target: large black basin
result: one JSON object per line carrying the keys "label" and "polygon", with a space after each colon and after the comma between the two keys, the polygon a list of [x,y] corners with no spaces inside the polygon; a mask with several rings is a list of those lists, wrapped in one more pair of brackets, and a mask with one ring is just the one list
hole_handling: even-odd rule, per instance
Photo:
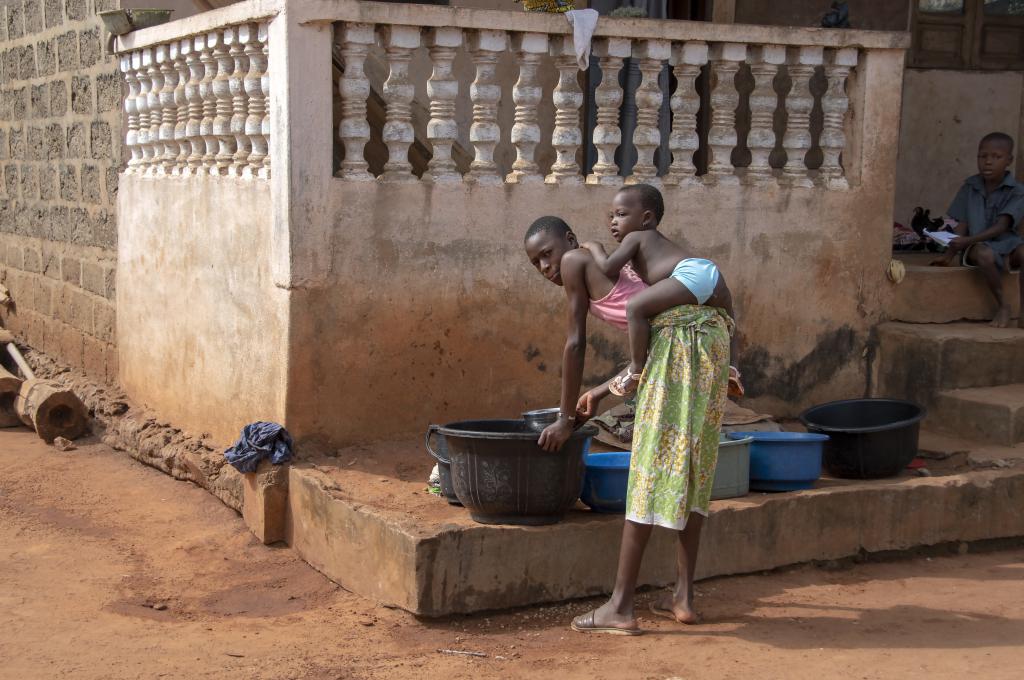
{"label": "large black basin", "polygon": [[575,503],[581,492],[585,468],[583,458],[590,439],[598,433],[595,426],[584,426],[575,432],[558,453],[547,453],[536,444],[539,435],[522,420],[476,420],[451,423],[437,429],[447,442],[455,494],[475,521],[487,524],[543,525],[558,522]]}
{"label": "large black basin", "polygon": [[835,477],[864,479],[894,476],[904,469],[917,454],[920,422],[925,417],[925,409],[913,402],[891,399],[853,399],[833,402],[813,407],[801,414],[800,419],[809,431],[826,434],[830,437],[823,450],[823,467]]}

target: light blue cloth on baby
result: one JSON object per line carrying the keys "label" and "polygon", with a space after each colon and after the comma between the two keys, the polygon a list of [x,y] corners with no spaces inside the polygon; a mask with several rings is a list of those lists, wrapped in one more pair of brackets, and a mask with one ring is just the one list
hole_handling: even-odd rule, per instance
{"label": "light blue cloth on baby", "polygon": [[710,260],[699,258],[687,258],[680,261],[673,270],[671,277],[683,284],[696,298],[699,304],[704,304],[713,294],[719,279],[719,272],[716,265]]}

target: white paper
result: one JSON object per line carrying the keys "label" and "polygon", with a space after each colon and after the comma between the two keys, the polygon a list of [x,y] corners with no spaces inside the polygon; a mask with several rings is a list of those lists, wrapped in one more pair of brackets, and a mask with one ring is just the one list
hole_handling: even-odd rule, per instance
{"label": "white paper", "polygon": [[925,230],[923,232],[925,236],[946,247],[954,239],[959,235],[949,232],[936,232]]}

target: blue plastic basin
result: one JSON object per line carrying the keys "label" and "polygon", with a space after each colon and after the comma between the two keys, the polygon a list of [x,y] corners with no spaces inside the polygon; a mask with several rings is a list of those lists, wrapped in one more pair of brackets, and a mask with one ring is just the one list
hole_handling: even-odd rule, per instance
{"label": "blue plastic basin", "polygon": [[812,488],[821,475],[823,444],[830,438],[826,435],[813,433],[779,432],[733,432],[728,435],[732,439],[753,438],[750,453],[750,489],[761,491],[788,491]]}
{"label": "blue plastic basin", "polygon": [[584,458],[585,469],[583,489],[580,499],[595,512],[621,513],[625,511],[630,458],[630,452],[604,452],[587,454]]}

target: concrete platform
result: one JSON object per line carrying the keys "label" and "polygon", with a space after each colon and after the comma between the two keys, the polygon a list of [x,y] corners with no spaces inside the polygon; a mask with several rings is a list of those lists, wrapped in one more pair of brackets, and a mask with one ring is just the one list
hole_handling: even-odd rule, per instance
{"label": "concrete platform", "polygon": [[[963,320],[991,320],[996,310],[995,301],[978,271],[962,267],[930,267],[927,262],[936,258],[932,253],[923,258],[899,257],[906,265],[906,277],[897,287],[886,311],[892,320],[915,323],[945,323]],[[1019,289],[1018,274],[1008,274],[1003,277],[1004,298],[1011,303],[1014,318],[1019,314]]]}
{"label": "concrete platform", "polygon": [[936,397],[929,423],[940,431],[957,434],[975,441],[1011,446],[1024,440],[1024,383],[991,387],[983,387],[941,391]]}
{"label": "concrete platform", "polygon": [[[545,527],[486,526],[473,523],[466,512],[424,492],[424,483],[413,478],[380,477],[378,470],[347,470],[343,455],[337,460],[294,464],[290,471],[286,540],[310,564],[349,590],[425,617],[505,608],[607,593],[613,581],[623,516],[599,515],[579,506],[561,524]],[[842,558],[864,552],[899,550],[951,541],[967,541],[1024,535],[1024,513],[1018,512],[1024,493],[1023,465],[931,477],[910,476],[867,483],[823,479],[815,490],[796,493],[751,495],[737,500],[715,501],[703,536],[698,578],[754,572],[801,562]],[[645,585],[664,585],[672,582],[675,545],[671,532],[656,531],[639,580]]]}
{"label": "concrete platform", "polygon": [[875,395],[909,399],[931,407],[939,392],[952,389],[998,386],[1024,382],[1024,330],[1017,328],[997,329],[983,323],[914,324],[891,322],[878,326],[879,347]]}

